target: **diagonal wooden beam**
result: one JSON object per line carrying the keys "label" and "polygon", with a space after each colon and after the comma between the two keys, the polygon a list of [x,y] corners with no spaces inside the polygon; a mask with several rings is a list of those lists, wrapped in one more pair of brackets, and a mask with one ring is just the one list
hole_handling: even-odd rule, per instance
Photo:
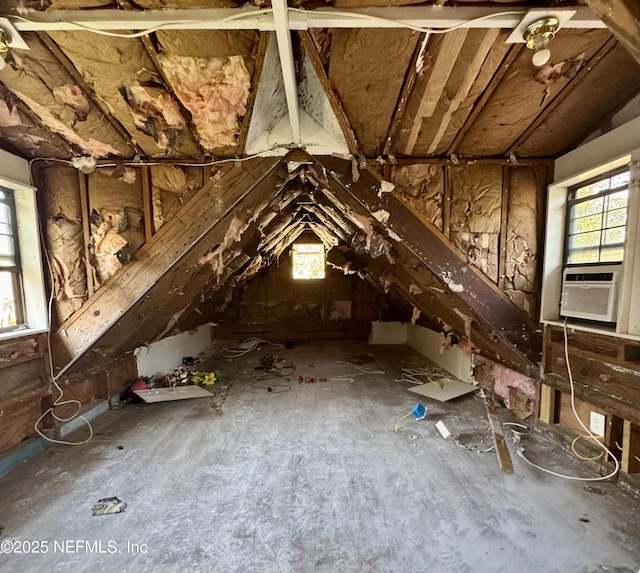
{"label": "diagonal wooden beam", "polygon": [[341,128],[351,154],[357,156],[360,152],[355,136],[355,133],[345,112],[341,102],[328,77],[319,54],[309,31],[300,31],[299,33],[303,46],[313,65],[315,71],[328,99],[335,116]]}
{"label": "diagonal wooden beam", "polygon": [[464,257],[431,223],[405,203],[397,192],[381,193],[381,179],[376,174],[368,170],[363,171],[357,184],[352,182],[348,162],[333,157],[322,157],[317,159],[328,175],[332,191],[348,206],[367,213],[381,213],[385,217],[378,220],[384,228],[392,233],[398,245],[408,249],[419,263],[439,280],[446,292],[452,294],[470,308],[497,337],[509,345],[530,367],[537,368],[542,352],[542,338],[538,324],[529,318],[523,311],[516,307],[504,293],[478,269],[466,264]]}
{"label": "diagonal wooden beam", "polygon": [[475,104],[472,110],[454,139],[446,153],[447,156],[452,155],[471,128],[478,116],[497,88],[524,46],[525,45],[520,43],[511,45],[501,64],[482,94]]}
{"label": "diagonal wooden beam", "polygon": [[597,14],[621,43],[629,52],[636,61],[640,64],[640,3],[636,0],[586,0],[586,4]]}
{"label": "diagonal wooden beam", "polygon": [[43,32],[38,32],[38,37],[49,50],[54,57],[71,76],[76,84],[85,94],[92,103],[101,111],[104,116],[135,152],[141,155],[145,155],[130,134],[115,117],[101,98],[97,97],[94,91],[84,80],[81,74],[59,47],[47,33]]}
{"label": "diagonal wooden beam", "polygon": [[165,87],[179,107],[181,113],[186,120],[192,136],[202,154],[206,155],[200,143],[196,126],[194,125],[191,113],[183,104],[175,92],[168,76],[166,75],[159,59],[157,49],[149,36],[142,36],[140,39],[143,46],[163,80]]}
{"label": "diagonal wooden beam", "polygon": [[262,74],[263,67],[270,36],[270,32],[260,32],[260,35],[255,56],[255,63],[251,86],[239,139],[237,152],[238,156],[242,156],[246,150],[246,144],[259,84]]}
{"label": "diagonal wooden beam", "polygon": [[588,61],[584,63],[574,78],[566,84],[560,92],[545,106],[534,120],[509,148],[505,151],[504,155],[508,155],[512,152],[516,153],[519,148],[539,127],[542,123],[548,119],[557,108],[566,98],[570,94],[579,87],[580,82],[587,76],[595,65],[614,49],[617,42],[615,38],[608,38],[603,44]]}
{"label": "diagonal wooden beam", "polygon": [[385,139],[383,151],[383,155],[386,156],[390,154],[392,150],[408,103],[419,72],[419,61],[421,57],[423,58],[429,43],[429,34],[424,34],[418,41],[406,74],[401,91],[399,95],[395,110],[390,123]]}
{"label": "diagonal wooden beam", "polygon": [[[193,249],[196,245],[205,249],[204,245],[223,243],[230,224],[226,224],[241,207],[263,200],[262,195],[274,194],[274,185],[262,186],[262,193],[252,193],[280,166],[280,159],[269,158],[247,161],[236,167],[223,168],[219,176],[206,185],[136,253],[137,260],[123,268],[100,288],[98,292],[51,337],[52,357],[56,375],[62,374],[90,349],[136,305],[145,301],[145,297],[163,277],[169,276],[172,269],[188,254],[193,252],[197,262],[202,253]],[[187,280],[191,273],[181,273],[178,278]]]}

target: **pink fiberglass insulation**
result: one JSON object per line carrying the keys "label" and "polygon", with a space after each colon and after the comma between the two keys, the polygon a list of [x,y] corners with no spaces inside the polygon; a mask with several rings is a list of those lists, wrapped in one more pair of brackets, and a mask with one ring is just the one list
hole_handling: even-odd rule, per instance
{"label": "pink fiberglass insulation", "polygon": [[494,380],[494,391],[505,400],[505,402],[509,407],[509,388],[516,388],[522,391],[530,400],[535,400],[537,391],[535,381],[531,378],[498,364],[494,364],[492,371],[492,376]]}
{"label": "pink fiberglass insulation", "polygon": [[126,88],[127,101],[136,127],[153,138],[161,149],[170,152],[174,150],[178,143],[180,132],[186,129],[187,125],[178,104],[168,92],[160,88],[151,88],[135,84]]}
{"label": "pink fiberglass insulation", "polygon": [[190,111],[199,136],[201,145],[208,149],[212,149],[236,145],[240,130],[239,119],[245,114],[251,79],[242,56],[201,58],[171,54],[163,54],[160,61],[164,71],[180,101]]}
{"label": "pink fiberglass insulation", "polygon": [[77,146],[86,154],[95,157],[103,157],[111,155],[119,155],[118,151],[110,145],[95,140],[91,138],[87,141],[80,137],[72,128],[68,126],[57,116],[48,109],[38,103],[22,93],[15,90],[11,90],[14,94],[26,104],[38,117],[42,124],[48,128],[53,132],[58,134],[65,138],[68,142]]}
{"label": "pink fiberglass insulation", "polygon": [[89,102],[82,91],[78,86],[71,84],[64,84],[53,89],[53,94],[57,102],[71,107],[75,112],[77,120],[81,121],[85,121],[91,110]]}

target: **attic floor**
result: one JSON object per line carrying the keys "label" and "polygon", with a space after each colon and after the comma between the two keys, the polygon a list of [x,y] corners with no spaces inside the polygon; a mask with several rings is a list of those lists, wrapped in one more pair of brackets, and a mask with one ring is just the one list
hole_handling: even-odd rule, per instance
{"label": "attic floor", "polygon": [[[494,454],[461,449],[439,435],[433,423],[442,418],[453,432],[484,449],[491,444],[482,400],[474,395],[446,404],[422,400],[428,407],[426,420],[407,419],[394,434],[394,424],[417,400],[397,379],[403,366],[427,361],[410,348],[322,342],[277,352],[299,366],[286,393],[253,388],[251,375],[265,350],[219,364],[226,382],[234,382],[219,418],[206,399],[133,406],[124,403],[95,422],[96,435],[90,443],[75,448],[54,446],[0,480],[0,523],[3,540],[48,541],[48,554],[0,554],[0,571],[37,573],[78,571],[154,573],[243,572],[472,572],[636,572],[640,566],[640,503],[611,483],[590,484],[605,493],[587,492],[583,483],[565,481],[540,473],[514,455],[515,475],[501,474]],[[594,475],[538,433],[527,440],[530,458],[557,470]],[[357,376],[353,382],[335,381],[298,385],[297,374],[328,378],[355,371],[347,358],[367,351],[376,354],[376,363],[364,365],[387,372]],[[92,517],[91,508],[98,499],[114,496],[128,504],[125,513]],[[101,550],[119,553],[91,553],[85,542],[101,542]],[[53,543],[69,540],[65,554]]]}

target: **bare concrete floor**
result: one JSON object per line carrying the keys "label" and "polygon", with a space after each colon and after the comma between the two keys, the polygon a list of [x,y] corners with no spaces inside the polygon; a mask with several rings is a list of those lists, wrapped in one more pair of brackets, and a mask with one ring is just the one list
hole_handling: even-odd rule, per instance
{"label": "bare concrete floor", "polygon": [[[453,432],[484,449],[491,445],[482,400],[472,396],[447,405],[423,400],[429,409],[423,421],[408,420],[394,433],[394,423],[416,403],[416,396],[405,391],[406,384],[398,382],[401,367],[426,360],[409,348],[325,343],[277,351],[299,366],[286,393],[251,388],[253,368],[268,349],[220,365],[227,381],[235,381],[219,418],[206,399],[138,406],[124,405],[97,420],[95,437],[87,446],[51,448],[0,480],[0,519],[2,548],[30,550],[31,554],[0,554],[0,572],[184,573],[384,572],[567,573],[610,571],[636,573],[640,567],[640,511],[639,502],[610,483],[595,484],[604,494],[585,491],[583,483],[565,481],[537,472],[514,455],[515,475],[501,474],[494,454],[464,450],[441,438],[433,424],[442,418]],[[594,475],[540,435],[528,439],[528,453],[538,463],[575,474]],[[364,352],[376,353],[375,366],[387,374],[360,375],[352,382],[332,382],[298,385],[297,374],[329,378],[355,371],[348,357]],[[117,496],[128,505],[125,513],[92,517],[91,508],[99,498]]]}

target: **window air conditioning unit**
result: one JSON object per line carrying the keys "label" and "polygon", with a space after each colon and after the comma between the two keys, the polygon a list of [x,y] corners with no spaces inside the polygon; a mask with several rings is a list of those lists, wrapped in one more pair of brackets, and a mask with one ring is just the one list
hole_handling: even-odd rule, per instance
{"label": "window air conditioning unit", "polygon": [[617,291],[622,269],[621,265],[608,266],[573,267],[565,269],[563,273],[563,282],[560,315],[564,317],[576,318],[609,323],[616,321],[617,305]]}

